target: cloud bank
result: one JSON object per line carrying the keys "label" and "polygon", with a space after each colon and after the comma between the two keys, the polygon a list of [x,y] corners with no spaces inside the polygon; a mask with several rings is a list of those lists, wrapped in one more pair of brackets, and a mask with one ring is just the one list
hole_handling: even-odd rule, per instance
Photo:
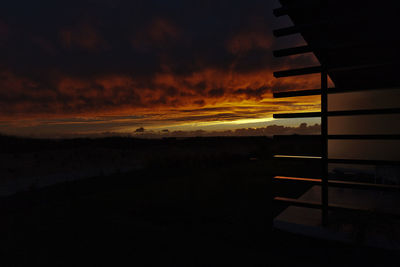
{"label": "cloud bank", "polygon": [[[314,64],[315,60],[309,55],[277,61],[272,58],[272,50],[278,46],[271,33],[273,29],[279,26],[276,18],[272,16],[272,8],[278,6],[277,1],[251,0],[247,1],[231,0],[208,1],[156,0],[62,0],[58,1],[42,0],[5,1],[0,11],[0,124],[5,128],[10,127],[18,121],[22,124],[29,120],[38,121],[59,119],[61,123],[66,119],[83,118],[140,116],[153,118],[158,114],[161,121],[197,121],[202,117],[206,120],[234,119],[267,116],[286,105],[287,109],[318,109],[315,99],[302,105],[295,100],[280,103],[270,100],[272,89],[299,89],[318,85],[318,77],[305,77],[281,81],[272,78],[272,71],[291,66]],[[248,111],[232,111],[233,106],[239,107],[248,106]],[[291,45],[298,41],[288,41],[287,45]],[[264,112],[255,113],[263,106]],[[205,111],[214,108],[216,112]],[[147,121],[141,120],[145,127]]]}

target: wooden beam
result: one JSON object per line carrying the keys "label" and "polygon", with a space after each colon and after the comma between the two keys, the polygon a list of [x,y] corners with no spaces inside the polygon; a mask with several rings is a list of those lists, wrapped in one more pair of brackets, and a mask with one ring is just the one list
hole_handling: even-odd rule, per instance
{"label": "wooden beam", "polygon": [[[335,180],[329,180],[328,183],[329,187],[346,188],[366,190],[375,190],[395,192],[400,192],[400,186],[394,185],[381,184],[365,183],[347,181]],[[275,176],[273,180],[280,181],[295,182],[299,182],[306,183],[312,185],[322,185],[322,179],[306,178],[295,177],[279,176]]]}
{"label": "wooden beam", "polygon": [[321,112],[303,112],[299,113],[285,113],[273,114],[273,118],[306,118],[317,117],[321,117]]}
{"label": "wooden beam", "polygon": [[289,91],[279,92],[274,92],[273,95],[274,98],[278,98],[295,97],[303,96],[320,95],[321,93],[321,89],[310,89],[306,90]]}
{"label": "wooden beam", "polygon": [[387,135],[328,135],[328,139],[339,140],[400,140],[400,135],[398,134],[389,134]]}
{"label": "wooden beam", "polygon": [[320,73],[322,69],[321,66],[313,66],[311,67],[301,68],[295,69],[291,69],[280,71],[274,72],[273,75],[275,78],[279,78],[295,76],[306,75],[311,74]]}
{"label": "wooden beam", "polygon": [[273,10],[273,14],[277,17],[283,16],[288,14],[288,11],[291,9],[284,7],[279,7],[281,8],[277,8]]}
{"label": "wooden beam", "polygon": [[[305,90],[297,90],[278,92],[274,92],[273,94],[274,98],[278,98],[295,97],[301,96],[320,95],[321,93],[321,89],[309,89]],[[399,91],[400,87],[381,87],[379,88],[328,88],[327,93],[329,94],[346,93],[363,91],[384,90],[390,90],[395,89]]]}
{"label": "wooden beam", "polygon": [[[387,109],[374,109],[356,110],[334,111],[329,111],[327,112],[327,116],[350,116],[371,115],[381,115],[396,114],[400,114],[400,108],[389,108]],[[302,118],[317,117],[321,117],[321,112],[303,112],[301,113],[281,113],[275,114],[274,113],[273,118]]]}
{"label": "wooden beam", "polygon": [[361,165],[392,165],[397,166],[395,165],[400,165],[400,161],[392,160],[375,160],[355,159],[341,159],[335,158],[337,159],[331,158],[327,160],[329,163],[342,164],[350,164]]}
{"label": "wooden beam", "polygon": [[[345,164],[366,165],[400,165],[400,161],[396,160],[376,160],[358,159],[354,159],[328,158],[328,163]],[[304,161],[316,161],[321,160],[321,157],[317,156],[312,156],[290,155],[274,155],[275,160],[276,159],[283,160]]]}
{"label": "wooden beam", "polygon": [[301,46],[289,48],[282,49],[273,51],[273,55],[276,57],[281,57],[294,55],[306,53],[313,52],[312,48],[310,46],[306,45],[305,46]]}
{"label": "wooden beam", "polygon": [[[329,204],[328,207],[329,210],[341,212],[349,212],[363,214],[369,216],[373,214],[385,218],[393,218],[398,219],[400,216],[400,214],[391,213],[368,209],[369,208],[363,208],[354,206],[346,205],[333,204]],[[290,198],[280,197],[275,197],[273,200],[276,202],[288,205],[300,207],[312,208],[317,209],[321,209],[322,207],[321,203],[312,201],[307,201]]]}
{"label": "wooden beam", "polygon": [[303,32],[303,31],[314,30],[322,29],[322,28],[327,26],[328,22],[329,21],[321,21],[316,23],[310,24],[306,24],[296,25],[279,29],[273,30],[273,35],[276,37],[280,37],[295,34]]}

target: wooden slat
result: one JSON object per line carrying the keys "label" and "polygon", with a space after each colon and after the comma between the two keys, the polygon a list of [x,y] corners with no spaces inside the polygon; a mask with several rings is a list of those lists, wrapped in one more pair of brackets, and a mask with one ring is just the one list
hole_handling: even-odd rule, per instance
{"label": "wooden slat", "polygon": [[288,4],[290,5],[285,5],[279,8],[277,8],[273,10],[273,14],[277,17],[281,17],[282,16],[287,15],[292,12],[302,12],[306,11],[310,12],[310,10],[312,11],[316,9],[321,10],[321,1],[301,1],[301,4],[300,2],[294,3]]}
{"label": "wooden slat", "polygon": [[322,69],[321,66],[313,66],[311,67],[301,68],[295,69],[291,69],[280,71],[274,72],[273,75],[275,78],[279,78],[295,76],[312,74],[319,73],[320,73]]}
{"label": "wooden slat", "polygon": [[[341,159],[329,158],[327,163],[345,164],[366,165],[400,165],[400,161],[396,160],[376,160],[354,159]],[[311,156],[289,155],[274,155],[275,160],[276,159],[283,160],[304,161],[310,161],[321,160],[321,157],[315,156]]]}
{"label": "wooden slat", "polygon": [[275,180],[282,181],[299,182],[304,182],[311,185],[321,185],[321,179],[304,178],[296,177],[279,176],[275,176],[274,179]]}
{"label": "wooden slat", "polygon": [[279,7],[281,8],[277,8],[273,10],[273,14],[277,17],[283,16],[288,14],[289,9],[285,7]]}
{"label": "wooden slat", "polygon": [[321,94],[321,89],[309,89],[307,90],[299,90],[293,91],[275,92],[273,93],[273,97],[276,98],[296,97],[300,96],[304,96],[319,95]]}
{"label": "wooden slat", "polygon": [[301,27],[295,26],[291,26],[289,27],[282,28],[274,30],[273,31],[273,35],[276,37],[280,37],[289,35],[294,34],[300,33],[301,29]]}
{"label": "wooden slat", "polygon": [[[396,114],[400,114],[400,108],[388,108],[386,109],[374,109],[356,110],[334,111],[329,111],[327,112],[327,116],[349,116],[370,115],[381,115]],[[275,114],[274,113],[273,118],[302,118],[315,117],[319,117],[321,116],[321,112],[304,112],[302,113],[283,113]]]}
{"label": "wooden slat", "polygon": [[373,109],[355,110],[335,111],[330,111],[328,112],[328,116],[346,116],[365,115],[380,115],[395,114],[399,114],[400,112],[400,108],[388,108],[384,109]]}
{"label": "wooden slat", "polygon": [[329,185],[330,187],[349,188],[357,189],[372,190],[389,191],[396,192],[400,192],[400,186],[392,185],[381,184],[363,183],[357,182],[343,181],[335,180],[331,180],[329,181]]}
{"label": "wooden slat", "polygon": [[273,51],[273,55],[276,57],[281,57],[295,55],[299,54],[308,53],[313,51],[311,47],[307,45],[303,46],[301,46],[289,48]]}
{"label": "wooden slat", "polygon": [[[314,66],[310,67],[300,68],[295,69],[291,69],[274,72],[273,74],[275,78],[281,78],[294,76],[305,75],[311,74],[320,73],[322,70],[321,66]],[[378,63],[368,64],[355,65],[345,66],[340,66],[332,67],[326,70],[329,73],[346,71],[359,70],[387,66],[396,64],[396,62],[376,62]]]}
{"label": "wooden slat", "polygon": [[280,159],[297,160],[320,160],[321,158],[320,156],[316,156],[298,155],[274,155],[274,158]]}
{"label": "wooden slat", "polygon": [[[321,93],[321,89],[310,89],[306,90],[295,90],[279,92],[274,92],[273,94],[274,98],[279,98],[294,97],[303,96],[320,95]],[[377,88],[372,88],[328,88],[327,94],[331,94],[346,93],[352,92],[367,91],[380,90],[384,90],[388,89],[389,90],[393,89],[400,90],[400,87],[393,87],[381,88],[383,87]]]}
{"label": "wooden slat", "polygon": [[300,33],[304,31],[314,30],[321,29],[327,25],[329,23],[326,21],[320,21],[320,22],[312,24],[304,24],[287,27],[274,30],[273,31],[273,35],[276,37],[280,37],[295,34]]}
{"label": "wooden slat", "polygon": [[[371,214],[375,214],[385,218],[399,218],[400,216],[399,214],[395,214],[391,213],[368,209],[369,208],[364,208],[353,206],[347,205],[329,204],[328,207],[329,210],[343,212],[350,212],[354,213],[367,214],[370,216]],[[293,206],[310,208],[321,209],[322,207],[321,203],[312,201],[306,201],[290,198],[280,197],[276,197],[273,199],[275,202],[279,202],[284,204]]]}
{"label": "wooden slat", "polygon": [[321,112],[303,112],[299,113],[283,113],[273,114],[273,118],[306,118],[317,117],[321,117]]}
{"label": "wooden slat", "polygon": [[[400,134],[385,134],[371,135],[367,134],[365,135],[328,135],[327,137],[328,139],[337,140],[400,140]],[[322,136],[320,135],[274,135],[273,138],[277,140],[297,140],[297,138],[300,142],[302,139],[314,139],[319,138]]]}
{"label": "wooden slat", "polygon": [[[379,184],[365,183],[347,181],[335,180],[329,180],[328,183],[329,187],[347,188],[367,190],[375,190],[395,192],[400,192],[400,186],[394,185]],[[293,182],[303,182],[312,185],[319,185],[323,184],[321,179],[306,178],[295,177],[279,176],[275,176],[274,178],[275,180]]]}
{"label": "wooden slat", "polygon": [[400,140],[400,135],[396,134],[392,135],[328,135],[328,139],[341,140]]}
{"label": "wooden slat", "polygon": [[332,159],[328,159],[329,164],[330,163],[341,164],[345,164],[364,165],[389,165],[393,166],[400,165],[400,161],[390,160],[374,160],[354,159],[336,159],[330,158]]}

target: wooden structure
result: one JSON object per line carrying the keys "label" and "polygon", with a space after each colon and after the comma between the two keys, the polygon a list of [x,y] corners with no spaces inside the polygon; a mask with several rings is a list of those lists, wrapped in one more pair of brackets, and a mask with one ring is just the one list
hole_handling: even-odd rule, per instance
{"label": "wooden structure", "polygon": [[[400,38],[396,30],[398,21],[395,1],[383,4],[372,1],[324,0],[280,0],[282,7],[274,10],[275,17],[289,16],[295,26],[274,30],[274,37],[280,37],[300,33],[308,45],[282,49],[273,52],[275,57],[284,57],[313,52],[321,65],[278,71],[273,76],[280,78],[319,73],[321,77],[321,87],[316,89],[287,91],[274,93],[275,98],[293,97],[315,95],[321,95],[321,112],[314,112],[275,114],[273,118],[300,118],[321,117],[321,138],[322,142],[321,153],[318,157],[303,157],[283,155],[275,155],[276,160],[295,161],[319,161],[322,167],[321,179],[277,176],[273,179],[277,182],[287,181],[307,183],[315,186],[302,197],[295,199],[276,196],[274,201],[292,206],[281,217],[280,226],[284,218],[289,220],[291,208],[292,212],[292,219],[302,213],[298,208],[312,209],[310,218],[320,217],[315,224],[328,229],[332,212],[363,213],[378,215],[382,218],[400,218],[400,209],[377,208],[380,204],[376,202],[373,209],[359,199],[378,199],[379,192],[387,192],[387,199],[381,201],[387,205],[392,202],[394,207],[400,204],[400,189],[399,185],[378,184],[333,180],[328,180],[328,167],[330,163],[361,165],[400,165],[400,160],[391,160],[328,158],[328,140],[400,140],[400,134],[356,134],[330,135],[328,131],[328,118],[333,117],[400,114],[400,108],[358,109],[328,111],[328,97],[333,94],[371,90],[383,90],[387,88],[400,89],[400,77],[398,73],[400,62]],[[328,88],[328,75],[335,84],[335,88]],[[351,205],[339,199],[348,199],[358,203]],[[319,197],[315,198],[316,191],[320,193]],[[280,225],[276,221],[275,226]]]}

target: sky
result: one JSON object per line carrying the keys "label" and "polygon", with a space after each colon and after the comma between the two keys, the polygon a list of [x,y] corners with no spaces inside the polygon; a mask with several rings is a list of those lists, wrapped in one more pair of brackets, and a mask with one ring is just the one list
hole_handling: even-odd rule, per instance
{"label": "sky", "polygon": [[2,2],[0,10],[0,133],[15,135],[43,137],[63,137],[80,135],[123,134],[140,134],[147,133],[151,136],[175,132],[187,135],[201,131],[219,133],[244,134],[236,129],[264,128],[275,125],[303,129],[306,122],[310,128],[320,122],[314,119],[300,120],[273,120],[272,113],[298,110],[319,111],[319,97],[307,97],[284,99],[272,99],[272,91],[312,88],[319,88],[319,75],[308,75],[294,78],[276,79],[271,75],[274,71],[296,67],[303,67],[319,64],[311,53],[289,58],[273,59],[272,50],[304,44],[304,40],[298,35],[277,39],[272,36],[273,29],[291,25],[289,18],[275,18],[271,11],[280,5],[276,0],[223,0],[213,1],[145,0],[61,0],[57,1],[41,0],[7,0]]}

